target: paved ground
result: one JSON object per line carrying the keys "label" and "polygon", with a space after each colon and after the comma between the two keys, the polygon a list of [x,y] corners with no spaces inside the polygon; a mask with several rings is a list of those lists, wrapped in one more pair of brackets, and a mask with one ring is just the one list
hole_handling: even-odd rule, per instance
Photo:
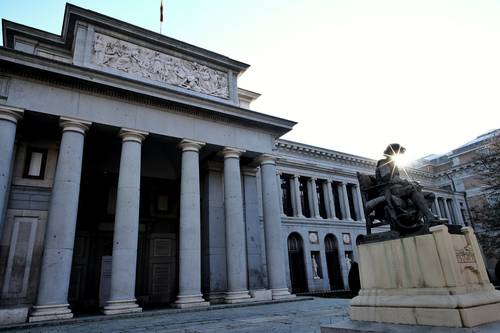
{"label": "paved ground", "polygon": [[277,333],[287,332],[314,333],[320,333],[320,325],[338,322],[348,317],[347,309],[349,300],[339,299],[316,298],[311,300],[233,308],[228,308],[205,311],[174,313],[163,312],[131,318],[119,318],[94,321],[88,321],[55,326],[42,326],[11,330],[7,332],[40,332],[44,333],[69,332],[73,333],[88,332],[96,333],[101,332],[136,332],[187,333],[217,333],[232,332],[241,333],[245,332],[260,333],[272,332]]}

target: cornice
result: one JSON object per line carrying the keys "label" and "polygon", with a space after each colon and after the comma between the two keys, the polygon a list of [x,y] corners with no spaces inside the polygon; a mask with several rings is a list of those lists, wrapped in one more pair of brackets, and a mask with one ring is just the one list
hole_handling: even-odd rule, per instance
{"label": "cornice", "polygon": [[[377,161],[372,159],[359,156],[326,149],[295,142],[281,139],[278,139],[275,144],[275,148],[279,151],[301,156],[307,156],[322,160],[330,161],[344,165],[351,166],[356,166],[362,168],[370,169],[374,171]],[[432,182],[433,174],[421,170],[406,168],[407,171],[411,177],[418,177]],[[305,167],[309,167],[311,166],[304,162]]]}
{"label": "cornice", "polygon": [[361,157],[354,155],[339,152],[318,147],[311,146],[304,144],[299,143],[281,139],[276,141],[275,148],[279,151],[288,152],[293,154],[309,156],[312,157],[325,160],[331,160],[340,163],[352,165],[358,165],[362,167],[375,169],[376,165],[376,161],[371,159]]}
{"label": "cornice", "polygon": [[272,131],[273,135],[280,136],[291,130],[296,123],[289,120],[268,115],[242,108],[204,99],[148,84],[102,72],[57,61],[32,55],[18,51],[0,47],[0,71],[15,76],[22,76],[69,87],[90,91],[94,93],[111,95],[124,99],[133,100],[142,104],[155,104],[163,107],[167,104],[174,109],[204,117],[214,117],[218,120],[227,122],[230,120]]}

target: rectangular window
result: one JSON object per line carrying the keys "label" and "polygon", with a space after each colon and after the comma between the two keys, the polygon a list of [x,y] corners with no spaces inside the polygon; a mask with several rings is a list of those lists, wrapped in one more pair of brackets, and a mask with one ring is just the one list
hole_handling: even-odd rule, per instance
{"label": "rectangular window", "polygon": [[156,211],[159,213],[163,213],[168,212],[169,208],[169,199],[168,195],[163,194],[159,194],[157,195],[156,206]]}
{"label": "rectangular window", "polygon": [[47,156],[47,150],[43,149],[28,147],[26,157],[24,169],[23,178],[38,179],[44,179]]}

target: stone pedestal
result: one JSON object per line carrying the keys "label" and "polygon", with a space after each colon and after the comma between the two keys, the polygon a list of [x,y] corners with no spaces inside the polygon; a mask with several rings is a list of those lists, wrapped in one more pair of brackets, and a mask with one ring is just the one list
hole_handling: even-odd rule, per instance
{"label": "stone pedestal", "polygon": [[461,234],[450,234],[446,225],[431,227],[431,234],[359,245],[361,292],[351,301],[351,320],[372,321],[388,323],[459,327],[471,327],[500,320],[500,292],[495,290],[489,281],[477,241],[472,229],[468,227],[461,228]]}

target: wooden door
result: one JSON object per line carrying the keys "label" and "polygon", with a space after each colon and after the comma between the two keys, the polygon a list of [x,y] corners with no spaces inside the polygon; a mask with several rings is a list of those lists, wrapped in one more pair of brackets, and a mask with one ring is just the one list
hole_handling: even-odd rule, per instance
{"label": "wooden door", "polygon": [[148,289],[151,303],[168,303],[174,301],[177,293],[177,263],[178,259],[177,252],[177,243],[176,234],[170,233],[151,233],[148,238],[149,247],[148,270]]}

